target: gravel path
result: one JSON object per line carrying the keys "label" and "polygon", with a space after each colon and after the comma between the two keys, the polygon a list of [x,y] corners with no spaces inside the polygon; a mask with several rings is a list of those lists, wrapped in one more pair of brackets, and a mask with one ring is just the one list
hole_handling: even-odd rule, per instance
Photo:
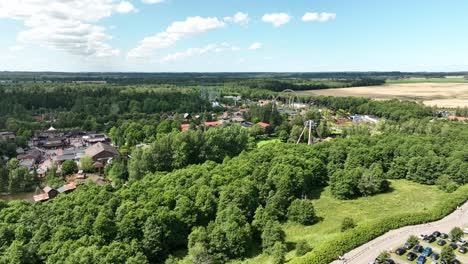
{"label": "gravel path", "polygon": [[467,202],[457,210],[439,221],[418,225],[402,227],[398,229],[392,230],[381,236],[345,254],[344,257],[345,261],[339,260],[332,262],[332,264],[367,264],[372,261],[383,251],[394,250],[403,245],[407,238],[411,235],[429,234],[437,230],[441,232],[448,233],[454,226],[463,227],[468,226],[468,202]]}

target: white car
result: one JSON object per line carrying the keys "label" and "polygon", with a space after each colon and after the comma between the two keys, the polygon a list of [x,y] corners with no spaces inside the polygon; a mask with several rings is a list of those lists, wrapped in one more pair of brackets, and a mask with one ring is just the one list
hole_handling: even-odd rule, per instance
{"label": "white car", "polygon": [[457,243],[457,245],[461,246],[465,246],[467,243],[468,242],[464,239],[460,239]]}
{"label": "white car", "polygon": [[464,228],[463,231],[463,233],[468,234],[468,228]]}

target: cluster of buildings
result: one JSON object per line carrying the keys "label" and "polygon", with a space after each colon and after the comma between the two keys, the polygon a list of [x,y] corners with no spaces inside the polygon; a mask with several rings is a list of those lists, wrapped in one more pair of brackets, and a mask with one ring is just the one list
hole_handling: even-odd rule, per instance
{"label": "cluster of buildings", "polygon": [[[120,154],[116,147],[110,145],[110,139],[104,134],[82,131],[74,131],[66,133],[61,133],[51,126],[48,130],[39,132],[29,140],[27,149],[19,148],[16,150],[18,159],[21,165],[29,169],[31,173],[36,172],[40,178],[44,176],[47,170],[55,166],[60,170],[60,166],[66,161],[73,161],[78,163],[82,157],[87,156],[91,157],[95,163],[93,165],[96,169],[100,169],[106,165],[113,158]],[[0,140],[10,140],[15,138],[14,133],[8,132],[2,132],[0,135]]]}

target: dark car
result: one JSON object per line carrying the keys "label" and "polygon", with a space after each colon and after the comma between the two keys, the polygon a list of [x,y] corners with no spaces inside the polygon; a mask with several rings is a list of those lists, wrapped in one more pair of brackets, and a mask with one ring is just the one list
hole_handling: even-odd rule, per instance
{"label": "dark car", "polygon": [[458,251],[463,254],[466,254],[468,251],[468,249],[465,247],[460,247]]}
{"label": "dark car", "polygon": [[447,242],[445,240],[441,239],[439,241],[438,239],[437,245],[442,246],[444,246]]}
{"label": "dark car", "polygon": [[407,255],[407,259],[411,261],[415,260],[417,256],[417,254],[413,252],[409,252]]}
{"label": "dark car", "polygon": [[420,256],[416,261],[417,264],[424,264],[426,261],[426,257],[422,256]]}
{"label": "dark car", "polygon": [[440,257],[441,256],[437,253],[432,253],[431,258],[434,260],[438,260]]}
{"label": "dark car", "polygon": [[445,233],[441,233],[440,236],[440,238],[445,239],[449,238],[447,237],[449,236]]}
{"label": "dark car", "polygon": [[398,248],[395,252],[396,254],[401,256],[401,255],[405,254],[407,250],[406,249],[402,247],[403,248]]}
{"label": "dark car", "polygon": [[450,245],[449,246],[453,249],[451,250],[455,250],[459,247],[454,243],[450,243]]}
{"label": "dark car", "polygon": [[431,236],[438,237],[442,234],[438,231],[436,231],[431,234],[433,235]]}
{"label": "dark car", "polygon": [[424,249],[425,248],[421,245],[416,245],[413,249],[412,251],[415,253],[419,253],[423,251]]}
{"label": "dark car", "polygon": [[460,264],[462,263],[458,260],[456,259],[454,260],[453,260],[449,263],[452,264]]}
{"label": "dark car", "polygon": [[426,237],[423,239],[429,243],[431,243],[435,241],[437,239],[432,235],[430,235]]}

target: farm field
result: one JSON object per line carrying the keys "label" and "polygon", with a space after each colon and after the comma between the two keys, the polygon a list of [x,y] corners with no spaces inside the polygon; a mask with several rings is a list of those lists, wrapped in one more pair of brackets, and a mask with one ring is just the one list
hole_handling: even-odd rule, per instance
{"label": "farm field", "polygon": [[[333,96],[345,96],[366,97],[380,100],[385,99],[402,99],[419,101],[429,106],[436,106],[454,108],[468,106],[468,83],[463,83],[457,79],[440,79],[447,82],[419,82],[423,80],[416,79],[411,83],[397,83],[380,86],[357,87],[332,89],[315,90],[305,91],[306,94]],[[457,80],[457,82],[450,82],[453,80]],[[413,80],[409,79],[408,82]]]}
{"label": "farm field", "polygon": [[[392,192],[381,194],[370,197],[364,197],[352,200],[338,200],[332,196],[328,187],[322,190],[317,191],[314,203],[317,215],[322,219],[319,223],[309,226],[303,226],[299,224],[287,223],[282,226],[286,234],[286,242],[291,245],[295,245],[299,240],[306,240],[310,245],[313,248],[325,241],[333,238],[340,233],[341,223],[344,217],[351,217],[355,220],[357,225],[370,221],[374,221],[395,215],[413,212],[416,213],[432,209],[439,202],[451,195],[441,191],[437,187],[424,185],[404,180],[392,180],[391,183]],[[246,260],[240,263],[271,263],[272,259],[264,255],[260,255],[254,258]],[[288,260],[296,257],[294,250],[287,254],[286,259]]]}

